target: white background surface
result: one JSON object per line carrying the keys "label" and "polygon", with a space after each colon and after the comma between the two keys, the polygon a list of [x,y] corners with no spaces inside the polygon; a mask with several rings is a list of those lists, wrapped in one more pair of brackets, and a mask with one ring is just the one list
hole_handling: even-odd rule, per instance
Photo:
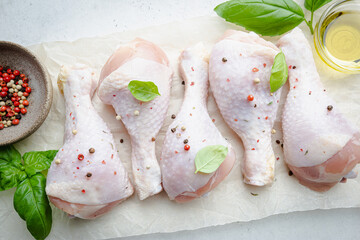
{"label": "white background surface", "polygon": [[[12,0],[0,0],[0,39],[19,43],[25,45],[29,45],[47,41],[69,41],[84,37],[90,37],[100,35],[158,24],[166,23],[192,17],[206,15],[214,15],[212,8],[224,0],[173,0],[169,1],[163,0],[110,0],[79,0],[75,1],[67,0],[34,0],[30,1]],[[246,223],[235,223],[222,226],[212,227],[191,231],[183,231],[175,233],[155,234],[134,237],[122,238],[128,240],[145,239],[247,239],[360,239],[360,208],[350,209],[321,210],[306,212],[300,212],[278,215],[259,220]]]}

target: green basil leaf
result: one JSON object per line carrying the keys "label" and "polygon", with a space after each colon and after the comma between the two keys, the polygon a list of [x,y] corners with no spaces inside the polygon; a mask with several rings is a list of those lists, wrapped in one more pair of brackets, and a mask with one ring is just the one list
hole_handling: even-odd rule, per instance
{"label": "green basil leaf", "polygon": [[306,9],[312,12],[316,11],[318,9],[328,3],[332,1],[333,0],[305,0],[304,5]]}
{"label": "green basil leaf", "polygon": [[24,166],[22,165],[20,153],[11,145],[10,146],[6,146],[0,147],[0,191],[10,189],[17,186],[20,182],[26,178],[26,175],[24,171]]}
{"label": "green basil leaf", "polygon": [[244,27],[248,30],[262,35],[271,36],[280,35],[298,26],[301,22],[305,20],[302,8],[292,0],[230,0],[215,7],[214,11],[221,17],[228,21]]}
{"label": "green basil leaf", "polygon": [[25,172],[19,169],[10,163],[7,162],[3,160],[0,160],[0,191],[6,190],[15,187],[22,181],[27,178],[27,176]]}
{"label": "green basil leaf", "polygon": [[10,145],[11,146],[4,146],[0,147],[0,160],[2,160],[12,164],[14,166],[20,169],[24,169],[23,168],[21,160],[21,155],[16,149],[14,146]]}
{"label": "green basil leaf", "polygon": [[279,89],[286,83],[288,76],[288,70],[287,65],[285,59],[285,55],[281,52],[275,56],[275,57],[271,72],[270,81],[270,88],[271,92],[275,92]]}
{"label": "green basil leaf", "polygon": [[52,211],[45,191],[46,181],[45,177],[39,173],[26,179],[19,184],[15,192],[14,197],[14,207],[17,212],[22,219],[26,221],[27,228],[32,235],[35,239],[45,239],[51,231],[52,221]]}
{"label": "green basil leaf", "polygon": [[51,163],[56,155],[58,151],[56,150],[51,150],[47,151],[38,151],[28,152],[23,155],[23,157],[25,168],[26,173],[30,176],[31,176],[39,172],[46,170],[50,167]]}
{"label": "green basil leaf", "polygon": [[222,145],[210,145],[205,147],[198,151],[195,158],[195,163],[196,169],[195,173],[199,172],[206,173],[211,173],[217,170],[218,168],[225,159],[228,153],[228,148]]}
{"label": "green basil leaf", "polygon": [[143,102],[147,102],[153,100],[156,96],[160,96],[159,91],[158,93],[158,88],[153,82],[149,81],[145,82],[145,81],[132,80],[128,85],[128,88],[132,94],[136,99],[141,101]]}

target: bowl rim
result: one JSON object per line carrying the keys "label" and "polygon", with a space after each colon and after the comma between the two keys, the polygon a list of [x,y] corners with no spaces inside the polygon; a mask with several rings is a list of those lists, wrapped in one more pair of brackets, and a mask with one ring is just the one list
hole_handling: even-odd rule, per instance
{"label": "bowl rim", "polygon": [[12,47],[17,48],[29,55],[35,62],[40,68],[41,72],[45,73],[44,74],[45,85],[47,92],[46,96],[45,97],[45,104],[43,105],[42,112],[38,114],[40,115],[35,124],[33,124],[31,128],[27,128],[21,135],[20,137],[17,137],[13,139],[9,139],[8,141],[0,142],[0,146],[4,146],[12,144],[20,141],[28,137],[36,131],[43,124],[49,113],[52,105],[53,99],[53,89],[51,79],[49,74],[47,70],[44,65],[40,62],[38,58],[35,54],[25,47],[19,44],[13,42],[0,40],[0,45],[3,45]]}
{"label": "bowl rim", "polygon": [[315,30],[313,35],[314,45],[317,52],[319,56],[323,61],[325,63],[332,68],[336,70],[341,72],[348,73],[356,74],[360,73],[360,69],[353,69],[339,64],[335,62],[331,59],[328,56],[323,45],[323,41],[321,38],[321,27],[320,27],[326,18],[330,14],[333,9],[340,5],[349,3],[350,2],[355,2],[360,3],[360,0],[339,0],[332,2],[324,11],[317,22],[315,26]]}

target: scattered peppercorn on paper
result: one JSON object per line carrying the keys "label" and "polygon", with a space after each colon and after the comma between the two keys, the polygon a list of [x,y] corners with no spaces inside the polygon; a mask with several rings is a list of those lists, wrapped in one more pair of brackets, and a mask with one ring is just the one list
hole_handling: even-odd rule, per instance
{"label": "scattered peppercorn on paper", "polygon": [[[240,167],[240,162],[243,157],[243,145],[235,133],[226,125],[219,112],[210,91],[208,102],[208,109],[215,124],[236,150],[236,164],[227,178],[216,188],[206,196],[185,204],[179,204],[169,200],[165,192],[141,201],[134,195],[107,214],[94,220],[71,219],[62,211],[53,207],[53,228],[47,239],[103,239],[160,232],[171,232],[224,224],[239,221],[248,221],[263,218],[274,214],[317,209],[360,207],[360,177],[350,180],[345,184],[339,184],[326,193],[314,192],[299,184],[296,178],[290,174],[284,162],[281,145],[282,141],[280,117],[279,111],[272,136],[272,140],[276,158],[275,181],[270,187],[252,187],[243,183]],[[226,29],[241,29],[217,17],[208,16],[129,32],[118,33],[103,37],[82,39],[72,42],[51,42],[29,47],[46,66],[51,76],[54,88],[54,102],[48,118],[38,131],[28,138],[15,145],[22,153],[31,150],[57,149],[62,146],[63,140],[65,115],[64,100],[58,89],[56,82],[61,65],[80,63],[88,64],[99,72],[110,55],[114,52],[118,45],[139,37],[152,41],[165,50],[175,73],[172,88],[170,105],[165,123],[156,139],[157,155],[159,159],[165,132],[180,108],[183,97],[184,87],[178,72],[178,58],[181,50],[202,40],[209,49],[222,35]],[[353,122],[360,128],[360,105],[359,101],[360,75],[347,75],[336,72],[324,65],[313,50],[318,70],[329,95],[337,102],[337,107]],[[4,239],[31,239],[24,223],[14,210],[12,200],[13,190],[0,192],[0,230]],[[97,110],[110,127],[115,138],[120,156],[131,176],[131,166],[130,159],[131,147],[129,137],[122,123],[116,119],[116,115],[111,106],[103,105],[95,94],[93,102]],[[304,22],[301,26],[312,45],[312,38]],[[287,83],[282,90],[282,105],[288,88]],[[275,42],[279,38],[264,38]]]}

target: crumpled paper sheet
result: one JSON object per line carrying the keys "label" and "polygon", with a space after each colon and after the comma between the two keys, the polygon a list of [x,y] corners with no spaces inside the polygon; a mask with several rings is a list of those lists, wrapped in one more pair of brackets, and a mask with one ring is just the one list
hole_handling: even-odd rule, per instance
{"label": "crumpled paper sheet", "polygon": [[[185,204],[179,204],[169,200],[165,192],[141,201],[134,195],[107,214],[94,220],[69,219],[65,213],[53,206],[53,227],[48,239],[102,239],[160,232],[169,232],[194,229],[239,221],[248,221],[263,218],[275,214],[316,209],[360,207],[360,177],[343,184],[339,184],[326,193],[314,192],[299,184],[296,178],[288,175],[288,169],[284,163],[281,145],[274,143],[278,139],[282,141],[281,131],[280,110],[275,125],[276,133],[273,137],[273,146],[276,156],[280,159],[276,161],[275,182],[269,187],[254,187],[243,184],[239,161],[243,158],[243,147],[241,141],[225,123],[218,110],[210,91],[208,102],[210,115],[221,132],[235,148],[237,154],[236,163],[230,174],[219,186],[206,196]],[[51,111],[46,121],[35,134],[15,145],[23,153],[27,151],[57,149],[62,147],[64,127],[64,100],[57,87],[56,82],[60,66],[64,64],[85,63],[99,71],[108,58],[119,44],[129,42],[137,36],[152,41],[162,47],[168,55],[174,71],[170,105],[165,123],[156,139],[157,155],[159,159],[165,132],[172,120],[170,116],[177,113],[182,102],[183,88],[178,73],[178,57],[182,49],[202,41],[210,48],[227,28],[240,29],[234,25],[227,23],[218,17],[202,17],[185,21],[128,32],[118,33],[103,37],[81,39],[74,42],[51,42],[29,47],[46,66],[53,82],[54,90],[54,99]],[[339,109],[353,122],[360,127],[359,115],[360,109],[359,97],[360,85],[360,76],[339,73],[329,68],[319,59],[314,50],[314,55],[320,75],[328,92],[335,100]],[[12,202],[14,190],[0,192],[0,239],[31,239],[26,226],[14,210]],[[115,138],[120,156],[131,176],[130,157],[131,148],[129,137],[122,123],[115,120],[115,113],[112,107],[103,105],[95,95],[93,102],[97,110],[110,127]],[[303,29],[312,45],[313,41],[306,24],[301,24]],[[282,103],[287,92],[288,85],[284,85]],[[266,38],[274,42],[279,38]],[[124,143],[120,144],[120,139],[124,139]]]}

